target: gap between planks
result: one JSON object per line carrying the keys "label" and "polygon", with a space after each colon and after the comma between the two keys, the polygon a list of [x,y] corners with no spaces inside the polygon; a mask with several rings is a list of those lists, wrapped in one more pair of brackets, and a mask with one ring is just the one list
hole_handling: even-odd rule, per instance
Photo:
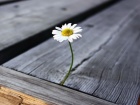
{"label": "gap between planks", "polygon": [[5,5],[17,2],[23,1],[25,0],[0,0],[0,6],[3,5]]}

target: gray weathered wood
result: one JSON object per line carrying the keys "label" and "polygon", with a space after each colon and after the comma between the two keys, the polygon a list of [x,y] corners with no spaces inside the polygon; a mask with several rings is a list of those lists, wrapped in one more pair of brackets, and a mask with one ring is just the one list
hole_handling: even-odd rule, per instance
{"label": "gray weathered wood", "polygon": [[136,105],[137,103],[140,92],[140,83],[139,85],[140,80],[139,79],[140,75],[139,71],[140,67],[139,65],[140,59],[140,48],[139,50],[140,42],[140,20],[139,22],[140,14],[139,9],[129,16],[132,17],[126,20],[128,21],[124,23],[120,28],[112,37],[106,44],[102,45],[100,49],[95,53],[87,60],[75,70],[69,78],[66,84],[67,86],[92,94],[95,96],[102,98],[121,105]]}
{"label": "gray weathered wood", "polygon": [[[73,43],[73,47],[75,56],[75,61],[73,69],[74,70],[65,85],[72,88],[91,94],[122,105],[124,104],[129,105],[136,105],[139,94],[139,71],[135,68],[139,68],[138,64],[139,58],[134,54],[138,55],[140,50],[137,50],[139,44],[137,40],[140,32],[138,28],[140,27],[139,18],[139,13],[140,7],[139,0],[124,0],[100,13],[96,15],[79,24],[84,29],[83,33],[83,37]],[[67,42],[61,43],[60,44],[52,39],[49,40],[19,56],[4,64],[3,66],[14,69],[18,71],[22,72],[50,81],[58,83],[62,80],[66,73],[69,67],[71,57],[69,49]],[[132,73],[133,76],[126,77]],[[130,58],[133,58],[132,63],[130,59]],[[126,71],[124,71],[128,69],[128,75]],[[128,65],[129,66],[123,66],[121,65]],[[132,47],[135,46],[135,48]],[[131,68],[128,67],[131,66]]]}
{"label": "gray weathered wood", "polygon": [[23,74],[16,71],[11,70],[6,68],[0,67],[0,84],[27,94],[33,96],[34,96],[43,100],[47,102],[47,103],[50,102],[55,104],[56,105],[115,105],[115,104],[99,99],[83,93],[75,91],[71,89],[66,88],[52,83],[39,79],[38,79],[34,77]]}
{"label": "gray weathered wood", "polygon": [[[84,22],[79,25],[82,26],[84,30],[83,34],[83,38],[80,39],[74,42],[73,44],[75,55],[75,62],[74,67],[78,65],[84,58],[88,58],[93,51],[96,50],[112,36],[112,33],[120,28],[120,26],[128,18],[132,18],[129,16],[134,10],[134,6],[136,4],[132,2],[134,1],[130,1],[128,5],[126,5],[126,1],[123,2],[114,6],[99,14],[88,19]],[[61,75],[59,78],[64,75],[65,75],[65,71],[68,69],[71,57],[69,49],[69,47],[67,44],[67,42],[61,43],[60,44],[52,39],[51,39],[36,47],[32,49],[12,60],[4,64],[4,66],[15,69],[22,72],[29,73],[31,72],[31,74],[36,72],[36,74],[41,75],[37,72],[43,73],[39,78],[49,79],[47,80],[51,79],[47,77],[47,74],[44,74],[45,69],[46,70],[51,72],[55,71],[52,75],[56,74],[58,73],[54,73],[58,70],[51,70],[56,68],[61,71],[59,75]],[[87,26],[88,25],[87,24],[93,25],[95,26],[90,28],[85,26]],[[57,80],[53,79],[53,82],[57,82]],[[91,33],[95,33],[92,36],[91,38]],[[39,65],[43,67],[42,68],[38,67]],[[50,76],[53,78],[56,76]],[[112,17],[109,19],[107,18]],[[60,67],[57,66],[61,65],[60,66]],[[118,11],[120,12],[115,12]],[[60,81],[59,79],[58,82]]]}
{"label": "gray weathered wood", "polygon": [[[27,0],[25,1],[19,2],[3,6],[0,7],[0,15],[1,13],[0,20],[1,24],[0,25],[0,51],[3,49],[23,40],[32,36],[42,31],[51,27],[52,26],[70,18],[83,12],[89,9],[97,6],[109,0],[89,0],[81,2],[81,0],[72,0],[69,2],[64,1],[66,0],[40,0]],[[79,5],[81,6],[77,6],[77,4]]]}

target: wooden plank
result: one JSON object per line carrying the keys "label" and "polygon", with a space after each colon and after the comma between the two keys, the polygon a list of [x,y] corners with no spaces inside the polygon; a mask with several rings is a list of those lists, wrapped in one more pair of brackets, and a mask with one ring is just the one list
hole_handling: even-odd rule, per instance
{"label": "wooden plank", "polygon": [[21,104],[21,99],[19,97],[15,97],[8,95],[6,95],[2,93],[0,93],[0,104],[3,105],[19,105],[20,102]]}
{"label": "wooden plank", "polygon": [[[139,94],[139,87],[137,83],[138,78],[134,73],[132,77],[131,76],[132,80],[128,81],[126,77],[127,73],[113,68],[114,65],[117,65],[117,61],[121,55],[124,56],[122,61],[120,61],[120,65],[124,62],[130,64],[129,59],[127,61],[123,61],[125,57],[124,49],[130,49],[126,51],[134,50],[138,54],[137,50],[132,48],[131,46],[139,43],[134,43],[140,31],[136,28],[136,34],[132,27],[139,27],[140,23],[136,21],[138,21],[139,15],[137,16],[139,9],[139,1],[137,0],[133,1],[129,0],[126,1],[121,1],[121,2],[90,18],[80,24],[78,24],[84,28],[83,34],[83,38],[78,40],[73,43],[73,47],[75,56],[75,61],[73,69],[74,70],[65,85],[72,88],[88,93],[93,95],[119,104],[136,105],[137,98]],[[58,42],[56,42],[52,39],[49,40],[19,56],[4,64],[3,66],[14,69],[18,71],[22,72],[53,82],[58,83],[62,80],[66,73],[69,67],[71,57],[69,49],[67,42],[62,43],[58,45]],[[108,47],[106,52],[104,51],[104,47],[107,43]],[[126,91],[129,95],[125,97]],[[94,53],[98,55],[96,59]],[[130,48],[126,47],[130,44]],[[130,76],[131,70],[128,72]],[[136,26],[132,23],[136,23],[137,22]],[[134,61],[131,66],[134,66]],[[126,35],[122,36],[124,32]],[[134,31],[134,37],[132,35]],[[112,77],[108,77],[109,74]],[[131,90],[128,92],[128,88]],[[88,62],[92,59],[90,63]],[[137,67],[139,65],[135,65]],[[109,73],[113,73],[112,75]],[[127,69],[129,68],[124,68]]]}
{"label": "wooden plank", "polygon": [[[69,49],[67,42],[61,43],[58,46],[58,42],[57,42],[52,39],[49,40],[19,56],[4,64],[2,65],[9,68],[12,68],[19,71],[36,76],[40,78],[46,79],[53,82],[59,83],[62,79],[67,71],[68,70],[71,57]],[[75,59],[74,68],[78,65],[86,58],[90,57],[91,52],[92,53],[97,51],[100,46],[110,39],[115,31],[119,31],[118,30],[123,23],[128,18],[132,18],[129,16],[134,10],[134,5],[136,5],[133,1],[129,1],[126,6],[126,1],[123,1],[118,4],[106,10],[99,14],[88,19],[84,22],[80,24],[79,25],[83,27],[84,30],[82,34],[83,34],[83,38],[74,42],[73,47],[75,55]],[[86,27],[90,24],[92,26],[94,25],[94,27]],[[95,33],[92,36],[91,38],[91,33]],[[107,18],[111,17],[111,19]],[[115,12],[118,11],[120,12]],[[45,50],[48,49],[50,50]]]}
{"label": "wooden plank", "polygon": [[[43,100],[47,102],[51,102],[58,105],[117,105],[97,98],[80,92],[60,86],[56,84],[51,83],[37,78],[23,74],[19,72],[11,70],[6,68],[0,67],[0,84],[1,84],[10,88],[14,89],[18,91],[23,92],[31,96],[35,96],[35,97]],[[42,104],[37,104],[40,105]]]}
{"label": "wooden plank", "polygon": [[25,94],[11,89],[1,86],[0,87],[0,105],[53,105],[55,104],[47,103],[41,100],[30,96]]}
{"label": "wooden plank", "polygon": [[138,22],[140,17],[139,12],[138,12],[140,8],[130,15],[131,18],[127,19],[127,22],[123,24],[120,28],[117,33],[114,33],[113,37],[95,53],[87,60],[74,71],[67,81],[66,85],[79,90],[90,93],[93,95],[112,102],[116,103],[120,105],[137,105],[138,98],[140,93],[140,88],[139,79],[140,75],[139,71],[140,65],[139,67],[140,57],[140,51],[139,47],[140,45],[140,41],[139,36],[140,38],[140,32],[139,28],[140,26],[140,22]]}
{"label": "wooden plank", "polygon": [[[55,1],[49,0],[41,0],[41,3],[40,0],[26,0],[28,1],[19,2],[4,6],[1,6],[0,8],[0,12],[1,16],[0,19],[1,23],[0,28],[0,51],[14,44],[32,36],[55,25],[68,19],[89,9],[97,6],[109,0],[89,0],[81,2],[79,1],[81,0],[71,0],[71,2],[65,2],[65,0],[53,0]],[[77,6],[78,3],[81,6]]]}

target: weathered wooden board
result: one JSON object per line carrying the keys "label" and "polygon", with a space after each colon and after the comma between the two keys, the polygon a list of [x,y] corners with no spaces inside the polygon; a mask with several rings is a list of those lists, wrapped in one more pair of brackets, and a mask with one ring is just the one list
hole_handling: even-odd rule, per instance
{"label": "weathered wooden board", "polygon": [[[0,51],[3,49],[8,47],[14,44],[32,36],[57,24],[72,17],[81,13],[89,9],[97,6],[109,0],[88,0],[80,2],[82,1],[80,0],[72,0],[69,2],[64,1],[66,0],[40,0],[27,0],[25,1],[19,2],[3,6],[0,7],[0,15],[1,13],[0,20],[1,24],[0,25]],[[77,6],[77,4],[79,5],[81,6]]]}
{"label": "weathered wooden board", "polygon": [[[51,83],[37,78],[23,74],[19,72],[12,70],[6,68],[0,67],[0,84],[4,84],[3,85],[16,90],[27,94],[31,96],[35,96],[35,97],[43,100],[47,102],[47,103],[51,102],[53,102],[47,105],[51,105],[85,105],[117,105],[110,102],[105,101],[89,95],[80,92],[74,91],[74,90],[63,87],[56,84]],[[41,105],[42,104],[37,104],[39,105]],[[36,104],[32,104],[35,105],[37,105]],[[31,104],[26,104],[29,105]],[[52,104],[53,103],[55,104]]]}
{"label": "weathered wooden board", "polygon": [[[127,1],[122,1],[116,5],[100,13],[99,14],[88,19],[79,25],[83,27],[84,30],[82,34],[83,34],[83,38],[74,42],[73,47],[75,55],[75,59],[74,68],[84,59],[90,57],[90,53],[94,53],[92,52],[95,51],[111,37],[113,33],[119,29],[121,25],[125,22],[127,18],[132,18],[129,16],[134,10],[134,5],[136,5],[133,1],[129,1],[129,5]],[[69,66],[70,61],[71,57],[69,49],[67,42],[61,43],[56,42],[52,39],[51,39],[34,48],[4,64],[3,66],[7,67],[12,68],[19,71],[36,75],[40,77],[41,78],[51,80],[55,82],[59,83],[60,80],[56,80],[55,77],[56,75],[61,76],[56,78],[62,79],[62,76],[64,76]],[[48,76],[49,71],[53,75],[49,74],[51,76],[49,77],[48,77]],[[95,33],[93,34],[91,36],[91,33]],[[137,5],[139,5],[138,2]],[[90,29],[89,27],[90,24]]]}
{"label": "weathered wooden board", "polygon": [[[138,83],[139,79],[138,70],[138,61],[139,60],[135,61],[136,58],[135,53],[138,55],[139,50],[137,50],[139,44],[136,40],[138,36],[139,30],[140,25],[138,21],[139,21],[139,0],[124,0],[113,6],[79,24],[84,29],[82,38],[78,40],[73,43],[73,47],[75,56],[75,61],[72,74],[68,80],[65,84],[66,86],[82,91],[119,104],[135,105],[138,98],[139,92],[139,87]],[[38,77],[53,82],[58,83],[62,80],[66,73],[69,67],[71,57],[69,49],[67,42],[61,43],[56,42],[52,39],[49,40],[19,56],[4,64],[3,66]],[[130,65],[132,64],[131,68],[123,66],[123,69],[120,65]],[[132,74],[131,78],[126,76]],[[129,57],[133,57],[132,62]],[[125,95],[127,91],[127,97]],[[127,68],[129,70],[126,72]]]}
{"label": "weathered wooden board", "polygon": [[0,105],[53,105],[55,104],[47,103],[41,100],[30,96],[25,94],[18,91],[13,90],[2,86],[0,86]]}
{"label": "weathered wooden board", "polygon": [[101,46],[99,50],[95,53],[87,60],[75,70],[69,78],[66,84],[67,86],[86,92],[90,93],[93,95],[112,102],[122,105],[136,105],[137,103],[140,92],[140,83],[139,85],[140,79],[139,81],[140,75],[140,65],[139,67],[140,59],[140,20],[139,22],[140,14],[139,9],[129,16],[132,17],[126,20],[128,21],[124,23],[120,28],[112,37],[107,43]]}

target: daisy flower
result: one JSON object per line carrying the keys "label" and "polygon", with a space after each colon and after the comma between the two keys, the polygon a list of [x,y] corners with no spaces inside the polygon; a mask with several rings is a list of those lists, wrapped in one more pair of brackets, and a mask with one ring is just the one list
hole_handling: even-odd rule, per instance
{"label": "daisy flower", "polygon": [[55,27],[56,29],[52,31],[52,33],[54,36],[53,35],[54,40],[56,40],[60,42],[65,41],[63,40],[68,40],[69,42],[73,42],[74,39],[78,39],[78,38],[82,37],[82,35],[78,33],[82,31],[81,27],[77,27],[76,28],[77,24],[73,24],[73,25],[70,23],[62,25],[61,29],[60,27]]}
{"label": "daisy flower", "polygon": [[62,25],[62,27],[61,28],[57,27],[56,28],[56,29],[52,31],[52,34],[54,34],[54,40],[56,40],[60,42],[65,41],[63,40],[68,40],[71,53],[71,62],[70,67],[67,73],[64,78],[60,83],[60,85],[64,85],[65,82],[69,76],[71,72],[74,60],[74,55],[72,47],[71,42],[73,42],[73,40],[78,38],[81,37],[82,37],[82,35],[78,33],[82,31],[81,27],[77,27],[76,28],[77,24],[71,25],[73,24],[69,23],[67,24]]}

